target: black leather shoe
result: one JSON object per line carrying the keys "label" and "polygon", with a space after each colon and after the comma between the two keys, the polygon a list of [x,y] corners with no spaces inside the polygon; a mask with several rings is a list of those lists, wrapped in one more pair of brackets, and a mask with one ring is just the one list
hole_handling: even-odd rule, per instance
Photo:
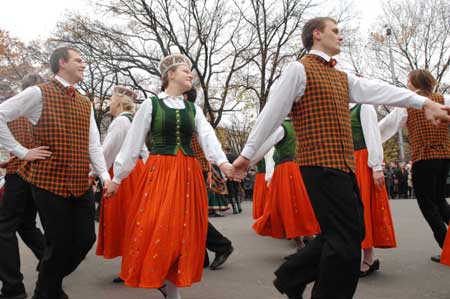
{"label": "black leather shoe", "polygon": [[223,264],[224,264],[233,251],[234,249],[231,245],[229,249],[229,250],[223,253],[218,254],[217,252],[214,261],[211,263],[210,268],[211,270],[215,270]]}
{"label": "black leather shoe", "polygon": [[22,292],[18,293],[4,293],[0,294],[0,299],[23,299],[27,298],[27,296],[26,292]]}
{"label": "black leather shoe", "polygon": [[112,282],[115,283],[124,283],[124,280],[119,277],[115,277],[117,278],[114,278]]}
{"label": "black leather shoe", "polygon": [[440,263],[441,255],[434,255],[436,256],[432,256],[430,257],[431,261],[435,262]]}
{"label": "black leather shoe", "polygon": [[378,271],[380,267],[380,262],[377,258],[371,265],[366,262],[363,262],[370,267],[369,268],[369,269],[365,271],[361,271],[360,269],[359,276],[362,277],[366,277],[375,272],[376,271]]}

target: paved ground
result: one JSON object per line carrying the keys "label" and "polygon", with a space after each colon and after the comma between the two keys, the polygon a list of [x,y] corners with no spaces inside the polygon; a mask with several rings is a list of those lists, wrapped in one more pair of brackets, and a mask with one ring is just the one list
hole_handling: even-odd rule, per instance
{"label": "paved ground", "polygon": [[[373,276],[360,280],[355,298],[360,299],[422,299],[426,298],[450,299],[450,268],[431,262],[429,256],[439,253],[439,249],[435,242],[429,229],[421,216],[415,200],[395,200],[391,202],[399,248],[391,250],[378,250],[377,253],[381,260],[381,271]],[[283,257],[293,252],[295,246],[287,241],[257,236],[251,229],[251,202],[244,202],[244,213],[237,215],[228,214],[222,218],[212,218],[211,220],[218,229],[233,241],[235,251],[222,269],[215,271],[205,270],[204,280],[191,288],[182,290],[183,299],[269,299],[282,298],[272,286],[273,272],[282,261]],[[110,283],[119,270],[120,260],[105,260],[95,256],[93,249],[88,257],[76,271],[64,281],[64,287],[71,299],[117,299],[121,298],[132,299],[163,299],[156,290],[134,289]],[[31,294],[36,277],[35,267],[36,262],[30,251],[21,244],[23,270],[27,289]]]}

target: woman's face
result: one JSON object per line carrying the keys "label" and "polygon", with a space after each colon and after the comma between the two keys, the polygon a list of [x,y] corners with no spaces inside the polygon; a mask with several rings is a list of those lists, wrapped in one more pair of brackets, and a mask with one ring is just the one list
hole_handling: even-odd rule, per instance
{"label": "woman's face", "polygon": [[188,66],[183,64],[183,65],[178,66],[175,70],[171,71],[170,70],[168,74],[169,78],[169,84],[174,84],[178,86],[181,90],[183,93],[191,89],[192,87],[192,80],[193,78],[192,73],[189,67]]}
{"label": "woman's face", "polygon": [[120,108],[121,100],[119,96],[115,95],[114,94],[111,98],[109,106],[110,108],[110,112],[113,117],[116,117],[119,113],[120,115]]}

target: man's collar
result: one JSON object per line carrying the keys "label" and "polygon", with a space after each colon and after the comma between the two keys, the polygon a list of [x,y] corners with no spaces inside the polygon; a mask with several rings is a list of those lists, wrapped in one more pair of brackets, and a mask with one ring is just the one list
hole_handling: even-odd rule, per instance
{"label": "man's collar", "polygon": [[64,87],[72,86],[77,89],[79,87],[75,84],[71,84],[64,79],[60,76],[59,75],[55,75],[55,79],[59,81]]}
{"label": "man's collar", "polygon": [[331,57],[325,53],[319,50],[310,50],[309,54],[311,54],[316,55],[321,57],[328,62],[330,61]]}

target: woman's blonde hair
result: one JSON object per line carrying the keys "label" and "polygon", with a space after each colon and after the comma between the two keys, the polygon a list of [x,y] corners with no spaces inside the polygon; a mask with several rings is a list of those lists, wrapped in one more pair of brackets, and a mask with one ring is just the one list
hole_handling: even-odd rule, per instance
{"label": "woman's blonde hair", "polygon": [[134,101],[138,98],[137,93],[136,93],[132,90],[126,87],[122,86],[115,86],[114,90],[113,91],[113,96],[119,97],[120,101],[120,105],[123,111],[127,112],[131,112],[134,113],[135,111],[135,105]]}

